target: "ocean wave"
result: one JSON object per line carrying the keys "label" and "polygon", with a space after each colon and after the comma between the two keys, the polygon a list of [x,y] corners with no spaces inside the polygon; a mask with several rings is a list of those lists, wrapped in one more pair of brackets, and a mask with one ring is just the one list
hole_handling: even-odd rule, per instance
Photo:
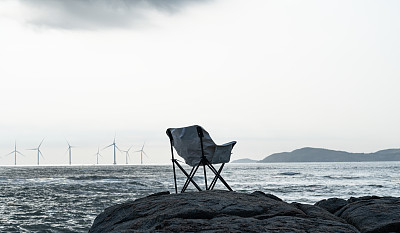
{"label": "ocean wave", "polygon": [[302,173],[296,172],[280,172],[282,173],[278,173],[278,175],[283,175],[290,176],[299,175]]}
{"label": "ocean wave", "polygon": [[67,177],[67,179],[72,180],[120,180],[125,179],[124,177],[110,176],[103,176],[94,175],[90,176],[77,176]]}
{"label": "ocean wave", "polygon": [[360,179],[360,177],[356,176],[333,176],[327,175],[322,177],[324,178],[338,180],[347,180]]}
{"label": "ocean wave", "polygon": [[146,187],[148,186],[144,184],[139,182],[132,181],[125,183],[131,185],[140,186]]}

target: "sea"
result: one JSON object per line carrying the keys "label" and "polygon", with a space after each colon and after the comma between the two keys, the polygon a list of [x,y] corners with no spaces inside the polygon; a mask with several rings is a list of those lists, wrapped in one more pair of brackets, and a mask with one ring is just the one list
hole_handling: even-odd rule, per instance
{"label": "sea", "polygon": [[[0,232],[87,232],[98,214],[108,207],[147,196],[154,193],[166,191],[175,192],[173,178],[172,165],[84,165],[80,166],[0,166]],[[272,194],[288,202],[296,202],[312,204],[320,200],[335,197],[347,199],[353,197],[372,195],[383,196],[400,196],[400,162],[356,162],[352,163],[308,163],[226,164],[223,170],[222,175],[234,191],[250,193],[256,191]],[[204,188],[203,170],[194,178],[200,186]],[[177,170],[178,189],[182,187],[185,177]],[[226,189],[219,181],[215,189]],[[195,191],[194,187],[190,186],[188,191]],[[210,171],[207,176],[211,179]]]}

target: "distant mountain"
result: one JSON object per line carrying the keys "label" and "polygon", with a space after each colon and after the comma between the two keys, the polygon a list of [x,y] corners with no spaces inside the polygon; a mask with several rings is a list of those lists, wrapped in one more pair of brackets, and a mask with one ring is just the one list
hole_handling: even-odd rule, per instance
{"label": "distant mountain", "polygon": [[259,162],[258,160],[254,160],[246,158],[242,159],[240,159],[232,161],[230,162],[233,163],[255,163]]}
{"label": "distant mountain", "polygon": [[258,162],[263,163],[286,162],[353,162],[376,161],[400,161],[400,149],[390,149],[378,151],[374,153],[353,153],[342,151],[338,151],[326,149],[305,147],[307,148],[298,149],[291,152],[287,152],[277,153],[271,155]]}

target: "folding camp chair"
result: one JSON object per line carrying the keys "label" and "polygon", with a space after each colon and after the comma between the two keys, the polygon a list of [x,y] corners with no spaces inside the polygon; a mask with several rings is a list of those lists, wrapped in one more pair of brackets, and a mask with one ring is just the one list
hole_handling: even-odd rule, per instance
{"label": "folding camp chair", "polygon": [[[167,129],[167,134],[170,140],[172,160],[174,176],[175,191],[178,192],[177,187],[175,165],[178,166],[187,178],[185,183],[181,191],[183,193],[187,188],[190,183],[191,183],[195,186],[197,190],[202,191],[199,185],[193,179],[199,167],[203,165],[205,184],[205,189],[209,191],[213,189],[218,179],[225,185],[228,190],[233,191],[222,177],[221,172],[225,164],[230,161],[231,152],[237,141],[233,141],[222,145],[216,145],[206,130],[205,130],[200,126],[194,125],[189,127],[177,128],[171,128]],[[189,175],[174,156],[174,148],[176,149],[177,154],[183,158],[186,164],[192,167]],[[208,186],[207,181],[206,166],[210,169],[214,175],[212,182]],[[222,164],[218,170],[212,164]]]}

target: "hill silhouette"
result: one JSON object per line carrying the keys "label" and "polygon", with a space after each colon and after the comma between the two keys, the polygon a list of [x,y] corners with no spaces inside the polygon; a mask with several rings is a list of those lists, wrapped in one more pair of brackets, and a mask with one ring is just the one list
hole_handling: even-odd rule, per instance
{"label": "hill silhouette", "polygon": [[248,159],[249,158],[246,158],[242,159],[238,159],[230,162],[233,163],[255,163],[259,162],[258,160]]}
{"label": "hill silhouette", "polygon": [[318,148],[305,147],[305,148],[298,149],[291,152],[284,152],[272,154],[263,159],[257,162],[263,163],[286,162],[354,162],[377,161],[400,161],[400,149],[390,149],[382,150],[372,153],[354,153]]}

